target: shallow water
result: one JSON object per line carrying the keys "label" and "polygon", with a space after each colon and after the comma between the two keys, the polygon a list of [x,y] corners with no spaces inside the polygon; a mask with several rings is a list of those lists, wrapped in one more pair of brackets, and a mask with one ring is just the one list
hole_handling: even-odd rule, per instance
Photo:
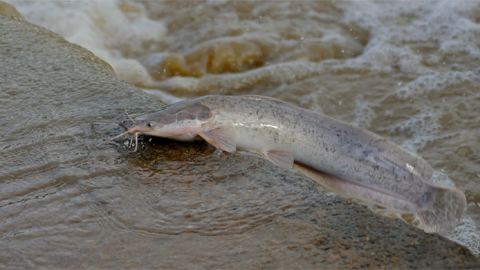
{"label": "shallow water", "polygon": [[[480,47],[480,1],[416,1],[386,2],[364,1],[235,2],[223,1],[192,2],[122,1],[49,1],[45,2],[7,1],[13,4],[28,21],[45,27],[86,48],[110,64],[119,78],[144,89],[148,93],[158,96],[167,103],[194,96],[209,94],[258,94],[270,96],[350,122],[375,132],[424,157],[436,171],[431,181],[435,185],[457,187],[466,193],[468,207],[462,223],[449,237],[478,254],[480,250],[480,209],[474,204],[480,202],[480,155],[479,151],[480,117]],[[43,96],[36,97],[34,91],[11,93],[31,98],[30,117],[23,123],[7,120],[13,127],[3,133],[18,132],[25,125],[40,130],[19,146],[8,145],[8,140],[3,143],[2,165],[11,179],[1,189],[26,195],[16,203],[35,202],[30,192],[33,188],[22,190],[22,178],[38,177],[38,188],[52,185],[52,195],[48,191],[34,196],[58,196],[56,186],[65,182],[49,183],[53,172],[41,166],[54,162],[62,167],[62,154],[49,156],[23,145],[39,142],[53,150],[57,142],[75,140],[80,144],[85,131],[74,127],[63,135],[44,131],[50,129],[55,131],[55,126],[45,127],[34,115],[58,116],[66,111],[49,109],[48,105],[61,105],[63,100],[45,100]],[[125,206],[129,214],[157,199],[146,197]],[[95,199],[103,195],[95,193],[95,186],[114,182],[105,174],[103,180],[75,187],[91,189]],[[116,120],[126,102],[127,94],[115,111],[100,112],[104,120]],[[116,226],[136,217],[121,217],[122,222],[106,219],[98,226]],[[80,220],[91,211],[110,211],[99,199],[98,209],[88,209],[78,215]],[[68,207],[68,192],[73,199],[77,191],[69,188],[61,194]],[[180,216],[188,216],[178,204],[173,210],[166,206],[166,213],[178,212]],[[81,168],[84,161],[72,152],[71,160]],[[421,226],[414,216],[403,215],[406,221],[417,226]],[[27,175],[16,164],[37,168]],[[97,89],[99,97],[109,103],[109,94]],[[139,110],[132,113],[140,113],[155,109],[154,103]],[[372,207],[376,211],[392,217],[397,214]],[[33,156],[25,164],[17,160],[26,156]],[[97,132],[113,132],[110,128],[100,127]],[[172,232],[189,229],[176,225]],[[65,93],[65,100],[74,98],[73,94]],[[243,213],[231,217],[239,222]],[[89,173],[79,170],[77,178]],[[5,109],[0,117],[4,119],[8,113]],[[36,206],[47,210],[48,204]],[[103,164],[106,171],[113,166]],[[203,229],[194,226],[191,230],[198,231]],[[194,201],[187,202],[192,205],[202,203]]]}

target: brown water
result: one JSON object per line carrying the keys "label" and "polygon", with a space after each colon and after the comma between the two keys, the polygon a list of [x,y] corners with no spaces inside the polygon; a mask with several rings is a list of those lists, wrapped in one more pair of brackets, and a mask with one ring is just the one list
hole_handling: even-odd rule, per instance
{"label": "brown water", "polygon": [[[276,2],[95,1],[47,2],[11,1],[28,21],[43,26],[88,49],[111,65],[118,77],[168,102],[205,94],[258,94],[270,96],[353,123],[377,133],[424,157],[436,170],[432,183],[443,186],[454,186],[466,192],[468,206],[464,220],[449,237],[478,254],[480,239],[480,209],[474,205],[480,201],[480,156],[479,151],[480,113],[480,49],[479,2],[424,1],[407,3],[319,1]],[[237,174],[251,170],[278,170],[260,160],[246,155],[234,156],[236,166],[226,174],[215,160],[216,156],[203,144],[164,145],[153,150],[148,140],[142,140],[143,151],[130,153],[124,144],[113,143],[97,148],[96,144],[118,133],[120,128],[104,125],[91,126],[88,122],[98,119],[117,121],[124,118],[123,107],[129,103],[131,113],[139,114],[154,111],[163,104],[158,100],[139,94],[136,88],[112,78],[106,87],[104,75],[110,73],[109,67],[73,45],[62,57],[74,61],[57,64],[60,48],[48,54],[49,42],[32,36],[30,43],[32,50],[13,62],[2,65],[1,91],[1,154],[0,161],[2,230],[6,239],[25,239],[22,248],[43,254],[74,245],[93,260],[100,256],[98,243],[91,252],[85,239],[100,238],[112,248],[133,243],[136,248],[121,251],[151,254],[140,248],[142,241],[160,241],[164,247],[174,238],[152,239],[145,236],[195,233],[220,235],[249,232],[306,207],[304,186],[297,184],[282,188],[262,187],[253,179]],[[42,62],[40,76],[29,77],[27,70],[18,69],[26,62]],[[182,160],[183,152],[193,151],[200,159]],[[4,35],[0,41],[0,45],[14,42],[14,36]],[[31,266],[40,266],[49,259],[40,255]],[[402,216],[409,223],[420,226],[414,216]],[[121,237],[125,230],[138,232],[138,236]],[[370,206],[375,211],[390,216],[399,215]],[[118,234],[108,234],[104,228],[109,228]],[[205,167],[198,168],[198,162],[205,162]],[[169,159],[178,155],[178,162]],[[31,28],[32,33],[43,30]],[[72,70],[78,77],[71,78]],[[42,52],[41,59],[35,52]]]}

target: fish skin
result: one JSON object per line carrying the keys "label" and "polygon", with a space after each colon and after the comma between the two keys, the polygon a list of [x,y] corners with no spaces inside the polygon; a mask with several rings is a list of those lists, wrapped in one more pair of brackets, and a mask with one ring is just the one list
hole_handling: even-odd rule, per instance
{"label": "fish skin", "polygon": [[377,190],[394,195],[403,194],[404,198],[419,205],[426,204],[433,192],[433,188],[421,180],[432,176],[433,170],[424,159],[409,151],[404,149],[380,136],[366,130],[305,109],[293,106],[287,103],[257,96],[232,97],[213,96],[202,99],[202,104],[210,108],[215,115],[216,125],[228,125],[232,120],[237,132],[237,149],[254,150],[262,153],[269,150],[289,151],[293,154],[295,161],[320,171],[361,185],[373,187]]}
{"label": "fish skin", "polygon": [[[466,203],[464,193],[456,189],[444,189],[433,186],[423,181],[432,177],[433,169],[424,159],[376,134],[348,123],[271,98],[260,96],[205,96],[172,104],[155,113],[138,117],[135,121],[125,120],[120,124],[133,134],[143,134],[180,140],[192,140],[200,136],[216,147],[229,152],[244,150],[258,152],[274,163],[285,168],[292,167],[295,162],[295,167],[317,182],[341,194],[367,201],[404,213],[419,213],[427,231],[444,234],[454,228],[458,223],[463,213]],[[445,209],[431,209],[440,206]],[[146,127],[153,123],[155,127]],[[293,158],[289,158],[289,152]]]}

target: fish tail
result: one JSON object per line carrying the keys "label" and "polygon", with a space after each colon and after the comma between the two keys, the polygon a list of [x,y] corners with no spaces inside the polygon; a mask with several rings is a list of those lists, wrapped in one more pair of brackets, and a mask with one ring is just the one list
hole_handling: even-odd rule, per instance
{"label": "fish tail", "polygon": [[431,233],[437,233],[441,235],[444,235],[453,230],[458,225],[465,210],[466,204],[466,199],[464,193],[458,189],[444,188],[437,188],[436,192],[431,203],[429,205],[428,209],[419,211],[418,214],[427,231]]}

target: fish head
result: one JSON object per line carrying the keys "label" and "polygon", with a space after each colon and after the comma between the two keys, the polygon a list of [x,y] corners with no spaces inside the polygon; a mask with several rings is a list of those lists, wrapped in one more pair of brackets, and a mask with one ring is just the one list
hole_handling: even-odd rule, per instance
{"label": "fish head", "polygon": [[153,136],[173,139],[183,141],[189,141],[195,139],[202,128],[202,125],[210,121],[213,117],[212,110],[201,102],[202,97],[183,101],[164,107],[159,111],[154,113],[141,116],[134,119],[130,118],[117,123],[101,120],[93,122],[104,122],[117,124],[125,129],[124,132],[99,144],[101,145],[128,134],[132,135],[130,142],[131,146],[134,137],[136,142],[135,152],[138,144],[138,135],[143,134]]}
{"label": "fish head", "polygon": [[126,131],[131,134],[139,133],[151,136],[169,138],[177,140],[192,140],[196,138],[202,125],[211,120],[212,116],[213,116],[211,110],[197,99],[192,99],[170,105],[163,108],[158,112],[141,116],[133,120],[129,119],[123,120],[119,125],[125,128]]}

